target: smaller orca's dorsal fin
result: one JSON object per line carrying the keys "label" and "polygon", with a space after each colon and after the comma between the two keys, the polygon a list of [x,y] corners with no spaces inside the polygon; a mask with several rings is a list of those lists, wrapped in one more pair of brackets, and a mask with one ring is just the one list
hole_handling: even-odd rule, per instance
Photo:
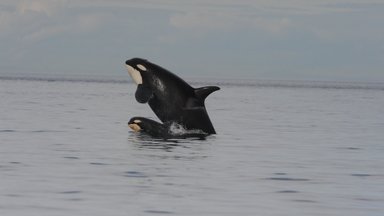
{"label": "smaller orca's dorsal fin", "polygon": [[207,87],[196,88],[195,90],[195,94],[197,98],[203,101],[205,100],[207,96],[211,94],[211,93],[216,91],[220,89],[219,87],[215,86],[205,86]]}

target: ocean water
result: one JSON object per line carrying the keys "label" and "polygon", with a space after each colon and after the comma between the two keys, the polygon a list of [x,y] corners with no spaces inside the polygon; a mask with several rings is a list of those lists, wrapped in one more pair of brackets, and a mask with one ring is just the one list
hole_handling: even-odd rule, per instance
{"label": "ocean water", "polygon": [[77,215],[110,216],[129,215],[261,215],[265,216],[286,215],[345,215],[384,216],[384,84],[297,82],[236,81],[192,82],[195,87],[211,84],[219,85],[222,89],[208,97],[206,104],[209,114],[218,134],[203,140],[190,139],[165,141],[152,139],[133,132],[126,125],[131,116],[155,117],[147,104],[138,104],[134,98],[135,85],[126,82],[57,80],[0,79],[0,215],[58,216]]}

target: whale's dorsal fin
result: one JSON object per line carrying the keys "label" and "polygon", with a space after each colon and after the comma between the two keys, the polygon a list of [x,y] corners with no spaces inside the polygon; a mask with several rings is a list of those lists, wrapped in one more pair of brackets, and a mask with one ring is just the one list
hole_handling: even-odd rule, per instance
{"label": "whale's dorsal fin", "polygon": [[207,96],[211,94],[211,93],[216,91],[220,89],[219,87],[215,86],[205,86],[207,87],[196,88],[195,90],[195,94],[197,98],[204,102]]}

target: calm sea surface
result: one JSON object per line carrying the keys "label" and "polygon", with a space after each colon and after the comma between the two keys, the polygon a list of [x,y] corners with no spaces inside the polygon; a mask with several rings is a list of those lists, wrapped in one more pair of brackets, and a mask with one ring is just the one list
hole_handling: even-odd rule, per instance
{"label": "calm sea surface", "polygon": [[218,134],[203,140],[184,140],[160,141],[141,136],[129,130],[127,123],[131,116],[155,117],[147,104],[138,104],[134,98],[135,85],[129,83],[109,82],[22,80],[0,79],[0,215],[56,216],[81,215],[103,216],[136,215],[261,215],[265,216],[286,215],[336,215],[384,216],[384,84],[294,82],[230,81],[214,83],[192,83],[197,87],[209,84],[218,84],[222,89],[208,97],[206,103],[209,114]]}

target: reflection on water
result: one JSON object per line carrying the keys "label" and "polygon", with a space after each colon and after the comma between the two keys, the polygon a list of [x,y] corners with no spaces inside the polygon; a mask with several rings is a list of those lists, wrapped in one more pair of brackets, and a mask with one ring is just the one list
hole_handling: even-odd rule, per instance
{"label": "reflection on water", "polygon": [[191,145],[197,145],[205,143],[204,141],[208,139],[212,141],[212,139],[215,139],[213,135],[208,137],[200,138],[196,137],[177,139],[179,138],[172,139],[168,139],[154,138],[144,133],[140,133],[131,131],[129,132],[128,141],[131,145],[132,144],[138,148],[157,149],[161,149],[167,151],[172,151],[175,147],[186,148],[191,148]]}

